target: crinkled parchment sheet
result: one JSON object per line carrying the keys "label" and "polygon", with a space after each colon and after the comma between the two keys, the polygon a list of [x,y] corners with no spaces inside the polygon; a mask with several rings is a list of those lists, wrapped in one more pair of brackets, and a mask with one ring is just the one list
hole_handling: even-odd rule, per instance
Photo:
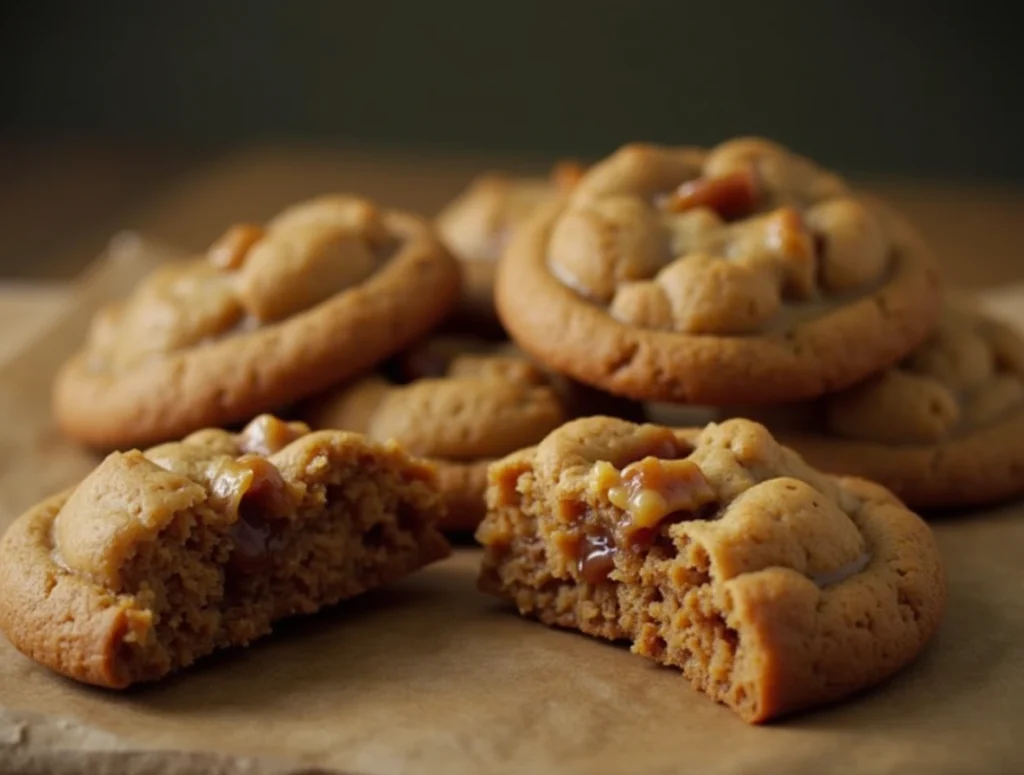
{"label": "crinkled parchment sheet", "polygon": [[[843,704],[762,727],[751,727],[697,693],[673,670],[661,669],[615,646],[522,620],[473,587],[478,554],[469,549],[388,590],[372,593],[324,614],[284,624],[273,637],[244,650],[216,656],[164,683],[119,693],[79,686],[29,662],[0,638],[0,773],[288,773],[338,771],[353,773],[700,773],[932,773],[1024,772],[1024,510],[1020,505],[941,519],[936,525],[950,573],[950,602],[940,634],[919,661],[887,684]],[[79,342],[94,306],[122,292],[162,255],[160,249],[126,236],[83,282],[68,315],[0,372],[0,528],[33,503],[80,478],[96,460],[59,437],[48,416],[48,392],[54,370]],[[1003,296],[1000,309],[1024,311],[1024,299]]]}

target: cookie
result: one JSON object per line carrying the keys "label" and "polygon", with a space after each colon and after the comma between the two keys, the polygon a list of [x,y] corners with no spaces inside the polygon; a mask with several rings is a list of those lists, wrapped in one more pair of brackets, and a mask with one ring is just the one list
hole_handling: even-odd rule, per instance
{"label": "cookie", "polygon": [[521,228],[499,264],[495,290],[497,310],[511,337],[533,358],[580,381],[635,399],[713,404],[796,401],[844,388],[901,359],[931,331],[939,308],[939,280],[930,251],[902,219],[880,203],[853,195],[843,180],[803,158],[764,140],[740,139],[709,150],[631,144],[587,171],[566,200],[543,207]]}
{"label": "cookie", "polygon": [[448,545],[434,526],[443,509],[434,469],[397,449],[347,432],[309,433],[305,426],[261,415],[238,434],[209,429],[149,450],[111,453],[81,484],[32,508],[12,525],[0,543],[0,628],[20,651],[48,668],[82,682],[114,688],[158,679],[218,649],[244,645],[269,633],[273,622],[295,614],[308,613],[390,582],[448,554]]}
{"label": "cookie", "polygon": [[200,259],[168,263],[143,280],[126,301],[104,308],[94,317],[85,346],[62,367],[54,388],[54,412],[60,428],[71,438],[106,449],[142,446],[182,436],[199,428],[244,422],[260,412],[278,409],[363,371],[417,340],[457,304],[460,283],[458,266],[427,223],[414,215],[380,210],[362,199],[329,195],[290,207],[264,226],[234,226]]}
{"label": "cookie", "polygon": [[1024,341],[1014,330],[987,316],[962,305],[946,305],[934,335],[898,365],[846,391],[825,398],[815,412],[816,428],[786,434],[785,441],[822,470],[867,477],[888,487],[911,506],[923,508],[984,505],[1024,494]]}
{"label": "cookie", "polygon": [[551,434],[539,446],[510,455],[489,468],[488,512],[476,535],[485,548],[480,589],[512,601],[522,615],[610,640],[631,642],[633,652],[678,669],[700,690],[753,723],[842,698],[884,680],[912,661],[936,631],[945,602],[945,576],[936,541],[926,524],[880,486],[858,479],[830,477],[810,467],[794,452],[778,444],[763,426],[740,418],[699,430],[674,430],[599,417],[572,421]]}
{"label": "cookie", "polygon": [[572,162],[563,162],[555,166],[548,178],[532,177],[517,178],[493,172],[475,179],[466,190],[445,208],[435,221],[443,239],[462,264],[464,283],[462,303],[455,313],[455,326],[483,326],[490,330],[499,328],[493,300],[494,279],[496,263],[516,231],[538,207],[553,201],[571,189],[582,175],[582,166]]}
{"label": "cookie", "polygon": [[495,459],[539,441],[565,421],[581,413],[618,408],[628,412],[629,406],[542,371],[508,344],[494,343],[468,336],[435,336],[399,357],[387,373],[372,374],[313,400],[299,410],[301,415],[312,427],[343,429],[363,433],[379,441],[393,439],[411,453],[429,459],[437,466],[448,512],[442,526],[451,530],[473,530],[483,515],[487,465]]}

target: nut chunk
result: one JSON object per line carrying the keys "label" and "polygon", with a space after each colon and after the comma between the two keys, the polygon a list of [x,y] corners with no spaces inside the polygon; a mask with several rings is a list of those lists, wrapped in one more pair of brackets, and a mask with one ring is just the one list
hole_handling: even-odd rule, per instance
{"label": "nut chunk", "polygon": [[634,652],[679,669],[695,686],[753,723],[844,697],[889,677],[913,659],[935,632],[945,602],[945,577],[935,539],[927,525],[882,488],[862,480],[834,478],[812,469],[795,453],[777,443],[764,427],[747,420],[733,420],[699,430],[677,430],[598,417],[567,423],[534,448],[520,451],[490,466],[487,515],[476,535],[485,548],[480,588],[514,602],[522,614],[612,640],[630,640]]}
{"label": "nut chunk", "polygon": [[441,497],[433,468],[404,454],[395,444],[377,444],[357,434],[334,431],[311,433],[304,426],[263,415],[237,435],[211,428],[149,450],[111,454],[75,488],[41,503],[15,522],[0,543],[0,627],[19,650],[51,669],[82,682],[115,688],[160,678],[216,650],[246,644],[270,632],[273,622],[291,615],[311,612],[390,582],[448,554],[449,547],[434,525],[442,516]]}

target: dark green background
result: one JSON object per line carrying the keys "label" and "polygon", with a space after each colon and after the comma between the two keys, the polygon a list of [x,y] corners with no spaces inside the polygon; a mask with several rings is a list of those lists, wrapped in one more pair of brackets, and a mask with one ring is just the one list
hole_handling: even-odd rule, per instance
{"label": "dark green background", "polygon": [[583,0],[498,2],[383,0],[358,3],[270,0],[5,2],[0,17],[0,117],[6,132],[41,135],[56,133],[215,146],[272,139],[596,156],[629,139],[708,143],[741,132],[773,136],[850,173],[957,179],[1024,180],[1021,38],[1013,4],[896,2],[682,2]]}

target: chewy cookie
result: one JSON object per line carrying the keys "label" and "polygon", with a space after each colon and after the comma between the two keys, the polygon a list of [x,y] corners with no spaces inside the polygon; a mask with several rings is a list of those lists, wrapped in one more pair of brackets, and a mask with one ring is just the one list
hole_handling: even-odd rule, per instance
{"label": "chewy cookie", "polygon": [[462,304],[456,312],[457,324],[498,327],[493,298],[495,265],[519,227],[541,206],[549,203],[571,190],[582,175],[582,166],[571,162],[562,162],[554,167],[549,178],[517,178],[497,173],[490,173],[477,179],[458,197],[449,204],[436,219],[437,227],[444,241],[461,262],[464,281]]}
{"label": "chewy cookie", "polygon": [[447,504],[447,516],[441,525],[450,530],[473,530],[483,515],[487,465],[498,457],[536,443],[568,419],[584,412],[628,407],[541,370],[511,346],[465,336],[435,336],[399,357],[387,372],[370,375],[312,401],[300,411],[304,419],[316,428],[337,428],[363,433],[379,441],[394,439],[411,453],[435,462]]}
{"label": "chewy cookie", "polygon": [[511,337],[533,358],[580,381],[632,398],[709,404],[766,403],[807,399],[846,387],[895,362],[923,340],[933,326],[939,303],[939,280],[930,252],[908,225],[881,204],[854,196],[843,181],[806,159],[764,140],[741,138],[709,150],[631,144],[589,170],[566,199],[544,207],[520,229],[499,265],[495,294],[498,312]]}
{"label": "chewy cookie", "polygon": [[169,263],[144,280],[127,300],[102,310],[94,319],[85,347],[62,368],[55,385],[54,411],[61,430],[76,440],[104,448],[141,446],[178,437],[202,427],[235,423],[291,403],[359,373],[420,338],[458,302],[459,268],[426,222],[410,214],[380,210],[362,199],[329,195],[288,208],[264,226],[234,226],[200,259]]}
{"label": "chewy cookie", "polygon": [[145,451],[114,452],[74,489],[46,500],[15,521],[0,543],[0,627],[19,650],[47,667],[82,682],[115,688],[160,678],[218,649],[246,644],[270,632],[272,623],[290,615],[310,612],[390,582],[448,554],[450,548],[433,524],[441,517],[442,504],[433,468],[409,457],[394,445],[381,445],[354,434],[339,432],[309,433],[305,426],[261,415],[238,434],[209,429]]}
{"label": "chewy cookie", "polygon": [[879,682],[911,662],[935,632],[945,603],[945,576],[936,542],[929,528],[886,490],[865,480],[836,478],[817,472],[755,422],[737,419],[687,432],[599,417],[570,422],[548,436],[539,446],[509,456],[489,468],[488,512],[476,535],[485,548],[480,588],[513,601],[521,613],[554,625],[613,640],[631,640],[633,651],[680,670],[695,686],[752,723],[838,699]]}
{"label": "chewy cookie", "polygon": [[947,305],[934,334],[896,367],[846,391],[824,398],[817,414],[818,432],[800,432],[785,436],[785,440],[813,464],[828,471],[866,477],[887,486],[912,507],[976,506],[1024,494],[1024,342],[1013,329],[968,307]]}

